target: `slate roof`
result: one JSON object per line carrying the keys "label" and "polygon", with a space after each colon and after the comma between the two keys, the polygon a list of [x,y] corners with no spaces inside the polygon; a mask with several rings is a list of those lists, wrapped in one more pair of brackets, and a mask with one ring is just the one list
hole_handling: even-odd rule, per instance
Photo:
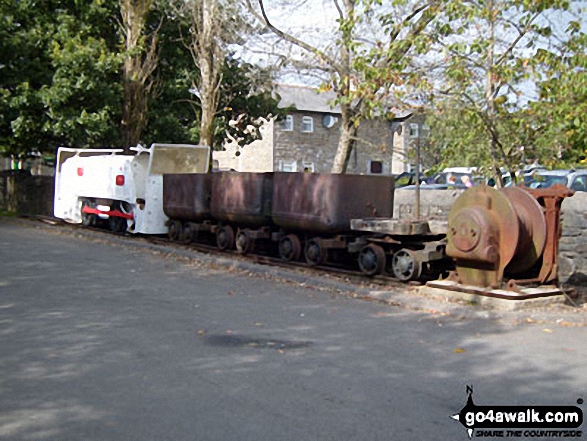
{"label": "slate roof", "polygon": [[[278,105],[281,109],[293,105],[299,111],[305,111],[318,112],[328,114],[340,114],[340,106],[331,104],[335,101],[336,95],[333,91],[320,92],[315,88],[307,86],[277,84],[274,90],[274,94],[279,95],[281,99]],[[396,120],[401,121],[406,119],[412,115],[412,112],[403,110],[396,109]]]}
{"label": "slate roof", "polygon": [[278,107],[283,108],[294,105],[298,111],[310,111],[315,112],[340,114],[340,108],[338,105],[332,106],[331,104],[337,96],[332,92],[320,92],[315,88],[306,86],[288,85],[278,84],[275,89],[275,93],[281,97]]}

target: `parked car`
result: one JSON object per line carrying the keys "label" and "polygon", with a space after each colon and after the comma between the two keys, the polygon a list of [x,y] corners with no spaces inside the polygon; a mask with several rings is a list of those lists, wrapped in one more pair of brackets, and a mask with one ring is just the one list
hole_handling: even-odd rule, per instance
{"label": "parked car", "polygon": [[530,188],[547,188],[558,183],[566,186],[575,191],[587,191],[587,169],[583,169],[579,170],[563,170],[537,171],[524,177],[524,185]]}
{"label": "parked car", "polygon": [[[464,190],[468,188],[463,184],[454,184],[454,185],[443,183],[445,184],[439,184],[433,183],[435,184],[421,184],[420,187],[421,190],[439,190],[460,189]],[[400,189],[404,190],[413,190],[417,187],[414,185],[408,185],[410,186],[405,186]]]}
{"label": "parked car", "polygon": [[395,188],[399,188],[411,185],[414,185],[415,175],[413,172],[404,172],[402,173],[394,176],[395,182]]}

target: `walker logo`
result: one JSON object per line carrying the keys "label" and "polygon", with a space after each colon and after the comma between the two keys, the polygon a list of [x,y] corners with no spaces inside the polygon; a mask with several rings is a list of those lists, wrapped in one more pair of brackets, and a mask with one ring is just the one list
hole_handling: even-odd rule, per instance
{"label": "walker logo", "polygon": [[[478,406],[474,404],[472,398],[473,390],[471,386],[467,386],[468,399],[466,404],[459,413],[451,416],[465,427],[470,438],[474,437],[508,437],[547,438],[582,437],[582,430],[572,430],[579,428],[583,421],[583,412],[578,406]],[[583,404],[583,399],[578,399],[577,404]]]}

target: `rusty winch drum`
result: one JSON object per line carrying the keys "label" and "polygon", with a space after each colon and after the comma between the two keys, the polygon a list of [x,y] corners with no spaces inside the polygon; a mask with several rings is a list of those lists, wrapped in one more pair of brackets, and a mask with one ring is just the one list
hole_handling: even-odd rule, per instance
{"label": "rusty winch drum", "polygon": [[[465,191],[456,201],[449,215],[446,253],[456,261],[456,278],[459,283],[476,286],[499,287],[504,280],[504,276],[511,277],[521,276],[526,277],[525,281],[543,283],[556,277],[556,252],[558,241],[560,204],[563,198],[570,195],[566,187],[539,190],[530,190],[520,187],[513,187],[499,190],[486,186],[481,186]],[[527,276],[535,269],[541,265],[537,270],[538,276]],[[549,259],[544,259],[545,252]]]}

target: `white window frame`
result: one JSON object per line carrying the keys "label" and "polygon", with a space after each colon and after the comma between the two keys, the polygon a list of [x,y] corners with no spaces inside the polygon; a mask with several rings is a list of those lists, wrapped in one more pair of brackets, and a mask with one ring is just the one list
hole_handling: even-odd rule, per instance
{"label": "white window frame", "polygon": [[[313,162],[302,162],[302,170],[305,172],[315,172],[315,166]],[[309,170],[306,170],[307,169]]]}
{"label": "white window frame", "polygon": [[282,124],[282,130],[285,131],[293,131],[294,129],[294,116],[292,115],[286,115],[285,119]]}
{"label": "white window frame", "polygon": [[296,161],[292,161],[280,160],[279,163],[279,171],[288,172],[296,172],[297,170],[297,163]]}
{"label": "white window frame", "polygon": [[410,125],[410,129],[409,134],[410,138],[418,138],[419,136],[419,125],[414,123],[413,123],[411,124]]}
{"label": "white window frame", "polygon": [[301,131],[304,133],[312,133],[314,130],[314,118],[310,116],[304,116],[302,117],[301,126]]}

